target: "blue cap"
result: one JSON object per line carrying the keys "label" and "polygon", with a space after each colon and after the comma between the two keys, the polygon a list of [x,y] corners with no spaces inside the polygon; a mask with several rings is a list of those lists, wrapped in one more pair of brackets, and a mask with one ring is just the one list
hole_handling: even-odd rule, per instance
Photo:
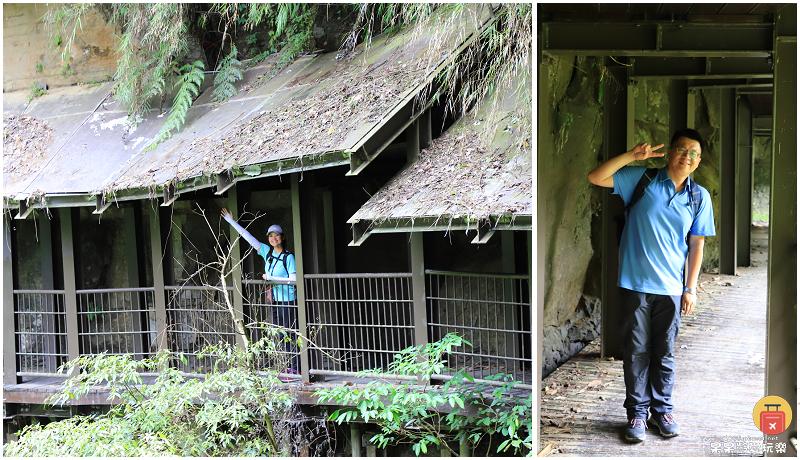
{"label": "blue cap", "polygon": [[276,232],[280,234],[283,234],[283,230],[282,229],[279,225],[275,224],[273,225],[271,225],[268,230],[267,235],[269,235],[269,233]]}

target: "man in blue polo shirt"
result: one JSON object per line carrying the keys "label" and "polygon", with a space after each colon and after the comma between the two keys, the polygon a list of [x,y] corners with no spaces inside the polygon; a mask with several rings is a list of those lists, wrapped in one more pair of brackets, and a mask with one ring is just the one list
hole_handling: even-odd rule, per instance
{"label": "man in blue polo shirt", "polygon": [[[619,256],[619,286],[621,290],[622,313],[623,365],[626,393],[625,407],[627,412],[626,441],[643,442],[648,423],[665,437],[677,436],[680,432],[673,415],[672,393],[675,371],[673,344],[679,329],[681,311],[690,315],[696,303],[696,286],[703,258],[704,236],[715,236],[712,202],[708,191],[691,180],[688,176],[700,165],[703,139],[694,129],[684,129],[674,134],[667,152],[667,166],[659,170],[642,197],[629,211],[621,240]],[[633,161],[656,157],[663,157],[665,153],[657,153],[664,145],[652,146],[644,142],[623,154],[608,160],[589,173],[588,178],[593,184],[610,188],[628,204],[646,168],[627,165]],[[699,206],[693,201],[699,198]]]}

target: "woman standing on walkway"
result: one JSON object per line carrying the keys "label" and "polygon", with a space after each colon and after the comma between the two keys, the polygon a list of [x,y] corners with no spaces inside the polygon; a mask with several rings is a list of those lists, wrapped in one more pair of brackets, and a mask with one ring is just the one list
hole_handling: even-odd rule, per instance
{"label": "woman standing on walkway", "polygon": [[[265,281],[282,282],[292,281],[296,283],[296,274],[295,257],[284,247],[285,237],[282,228],[278,225],[270,225],[267,234],[269,244],[262,243],[234,220],[231,213],[224,207],[221,213],[223,218],[233,226],[237,231],[257,252],[265,260],[265,273],[261,276]],[[276,285],[272,287],[273,299],[273,324],[293,330],[297,328],[297,305],[294,286],[284,285]],[[297,374],[299,369],[296,353],[292,353],[290,368],[285,371],[288,373]],[[290,333],[289,337],[295,335]]]}

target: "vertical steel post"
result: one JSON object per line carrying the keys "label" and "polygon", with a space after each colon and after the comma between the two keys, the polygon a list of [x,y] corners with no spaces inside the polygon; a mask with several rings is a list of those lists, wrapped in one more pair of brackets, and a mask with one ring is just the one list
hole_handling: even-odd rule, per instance
{"label": "vertical steel post", "polygon": [[[171,251],[167,252],[163,250],[162,226],[160,220],[160,208],[156,201],[149,201],[148,206],[151,228],[150,230],[151,240],[150,242],[154,291],[155,315],[156,319],[157,345],[158,350],[168,349],[166,333],[167,322],[166,305],[165,278],[165,259],[172,260],[172,255]],[[167,248],[172,248],[168,244]]]}
{"label": "vertical steel post", "polygon": [[427,344],[429,340],[427,324],[427,302],[425,284],[425,266],[424,257],[423,234],[420,232],[410,232],[410,255],[411,277],[414,321],[414,329],[415,345],[418,346]]}
{"label": "vertical steel post", "polygon": [[[634,146],[635,138],[635,108],[634,85],[638,83],[630,78],[632,71],[632,67],[627,67],[624,69],[620,69],[619,75],[624,78],[618,81],[625,83],[620,83],[626,90],[627,95],[625,99],[626,103],[626,117],[625,126],[626,139],[624,150],[622,150],[617,154],[626,152],[630,148]],[[635,60],[634,58],[630,58],[629,61],[632,66]],[[626,72],[623,74],[622,70]]]}
{"label": "vertical steel post", "polygon": [[[533,230],[525,232],[528,263],[528,276],[529,314],[529,318],[532,334],[530,341],[533,342],[533,335],[536,330],[537,321],[541,327],[541,322],[536,319],[534,307],[537,303],[533,295],[538,291],[534,289],[534,274],[533,270],[534,250]],[[534,348],[530,353],[532,372],[536,372],[535,364],[540,360],[536,358],[537,348]],[[529,347],[536,347],[541,344],[529,343]]]}
{"label": "vertical steel post", "polygon": [[[617,222],[613,219],[624,212],[623,201],[617,196],[612,195],[611,190],[606,188],[603,192],[602,210],[601,214],[603,231],[601,249],[602,253],[601,292],[601,357],[622,358],[622,344],[618,326],[620,317],[619,306],[618,270],[619,264],[618,260],[619,244],[617,237]],[[629,121],[633,115],[632,87],[628,83],[628,71],[626,67],[618,66],[608,66],[607,69],[612,78],[603,79],[604,91],[603,162],[627,151],[629,147]]]}
{"label": "vertical steel post", "polygon": [[[463,439],[459,444],[459,456],[462,457],[472,457],[471,452],[471,443],[469,439],[467,438],[468,439]],[[533,424],[536,425],[536,423]]]}
{"label": "vertical steel post", "polygon": [[[546,175],[537,173],[534,177],[533,192],[537,210],[536,247],[536,302],[536,314],[532,316],[532,334],[535,338],[534,363],[541,363],[543,348],[543,322],[545,302],[546,246],[546,208],[545,179]],[[549,61],[540,54],[537,71],[538,93],[537,150],[536,148],[537,171],[543,172],[547,170],[547,160],[551,154],[551,146],[549,92],[550,88]],[[533,430],[534,449],[538,452],[541,448],[540,429],[539,423],[541,410],[539,397],[534,397]],[[541,365],[532,369],[534,386],[534,395],[540,395],[542,379]],[[461,456],[469,453],[468,441],[461,445]],[[533,307],[534,301],[532,296],[531,304]]]}
{"label": "vertical steel post", "polygon": [[39,235],[41,258],[42,280],[42,290],[50,290],[54,289],[54,271],[53,258],[52,235],[52,226],[46,210],[41,210],[38,214]]}
{"label": "vertical steel post", "polygon": [[[52,226],[46,209],[38,213],[40,252],[42,276],[42,290],[54,290],[54,279],[53,248],[52,243]],[[45,315],[42,319],[42,325],[43,329],[46,334],[44,338],[44,351],[48,369],[57,369],[56,357],[57,353],[55,335],[56,331],[54,318],[56,317],[52,315]],[[51,302],[46,306],[48,313],[54,313],[56,302]]]}
{"label": "vertical steel post", "polygon": [[[79,357],[78,315],[76,287],[76,271],[73,235],[73,217],[72,208],[62,208],[58,210],[60,214],[61,241],[63,265],[66,321],[67,345],[68,359],[73,360]],[[78,369],[76,368],[72,375],[77,375]]]}
{"label": "vertical steel post", "polygon": [[737,257],[736,265],[744,267],[750,266],[750,231],[752,219],[752,163],[753,159],[752,152],[752,111],[748,99],[740,95],[737,99],[737,153],[736,176],[736,194]]}
{"label": "vertical steel post", "polygon": [[11,217],[11,213],[4,213],[3,218],[3,380],[4,384],[15,384],[20,382],[17,376],[16,332],[14,310],[15,310],[13,290],[16,286],[14,286],[12,251],[12,228],[14,223]]}
{"label": "vertical steel post", "polygon": [[[298,328],[303,337],[308,335],[306,312],[306,298],[304,278],[304,266],[301,212],[299,177],[299,173],[293,173],[291,176],[291,189],[292,209],[294,244],[294,250],[296,266],[296,294],[298,309]],[[309,382],[309,367],[310,361],[307,347],[308,343],[304,343],[304,350],[300,353],[301,376],[303,382]]]}
{"label": "vertical steel post", "polygon": [[[411,280],[413,305],[415,346],[423,345],[428,343],[429,337],[427,326],[427,302],[425,286],[423,233],[413,231],[410,235],[410,254],[409,258],[412,276]],[[431,129],[430,110],[428,110],[406,129],[407,163],[413,163],[419,159],[421,149],[431,145]]]}
{"label": "vertical steel post", "polygon": [[[511,274],[515,274],[516,268],[514,237],[514,231],[500,231],[501,243],[502,265],[503,273]],[[506,305],[503,314],[504,323],[501,327],[507,330],[520,331],[519,313],[514,305]],[[520,335],[515,332],[505,332],[506,352],[508,357],[520,358],[522,349],[519,339]],[[519,293],[516,287],[518,281],[510,279],[503,280],[503,291],[509,296],[502,300],[506,302],[512,301],[515,305],[519,302]],[[514,364],[514,372],[519,371]]]}
{"label": "vertical steel post", "polygon": [[430,147],[432,143],[432,121],[431,110],[427,109],[418,119],[419,127],[419,148],[424,149]]}
{"label": "vertical steel post", "polygon": [[[136,211],[133,207],[127,206],[123,209],[124,232],[128,275],[128,286],[134,288],[140,287],[138,250],[137,231],[139,227],[137,224]],[[134,312],[132,315],[132,328],[136,331],[142,331],[142,327],[141,314],[137,311],[142,309],[138,293],[131,293],[131,307]],[[141,356],[144,348],[144,338],[142,334],[136,334],[133,338],[134,350],[135,356]]]}
{"label": "vertical steel post", "polygon": [[[230,279],[230,284],[233,288],[230,299],[233,305],[235,320],[244,324],[243,304],[244,288],[242,282],[242,270],[240,262],[241,258],[241,250],[242,246],[248,243],[241,238],[238,239],[244,243],[236,243],[230,250],[230,258],[228,266],[233,267]],[[238,220],[239,215],[238,194],[238,186],[234,184],[227,191],[227,208],[232,214],[233,220]],[[232,225],[227,225],[229,241],[233,241],[239,236],[238,233]],[[237,347],[244,348],[245,344],[244,338],[237,334],[236,338]]]}
{"label": "vertical steel post", "polygon": [[[792,409],[797,407],[797,198],[797,115],[796,109],[797,93],[796,83],[797,61],[797,4],[788,4],[777,15],[775,32],[772,182],[771,186],[767,329],[766,372],[766,394],[779,396],[786,399]],[[777,436],[777,442],[783,442],[787,447],[785,456],[796,456],[789,438],[797,433],[797,415],[792,418],[787,430]]]}
{"label": "vertical steel post", "polygon": [[420,155],[420,119],[417,119],[405,130],[406,142],[407,164],[411,164],[418,160]]}
{"label": "vertical steel post", "polygon": [[333,196],[331,188],[325,188],[323,191],[323,220],[325,232],[324,239],[326,262],[325,273],[336,273],[335,247],[334,230],[333,203]]}
{"label": "vertical steel post", "polygon": [[305,271],[314,274],[320,273],[319,266],[318,236],[317,229],[317,209],[315,195],[315,175],[313,171],[305,172],[302,181],[298,183],[299,187],[299,202],[304,203],[300,213],[303,225],[301,225],[303,235],[295,235],[295,239],[302,239],[305,247],[306,253],[304,261],[305,265]]}
{"label": "vertical steel post", "polygon": [[361,438],[362,430],[360,424],[356,422],[350,422],[351,448],[351,457],[361,457]]}
{"label": "vertical steel post", "polygon": [[720,180],[719,255],[719,273],[729,275],[736,274],[737,249],[736,242],[736,151],[736,123],[735,88],[724,88],[719,90],[720,102],[720,150],[719,154]]}

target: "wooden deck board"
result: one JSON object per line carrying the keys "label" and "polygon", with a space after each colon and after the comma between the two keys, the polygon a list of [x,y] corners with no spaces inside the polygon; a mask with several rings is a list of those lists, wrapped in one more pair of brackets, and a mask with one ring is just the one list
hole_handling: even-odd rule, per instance
{"label": "wooden deck board", "polygon": [[673,397],[676,407],[675,416],[683,434],[671,439],[664,439],[656,431],[648,430],[646,442],[628,445],[622,437],[627,415],[623,406],[625,395],[622,362],[600,360],[599,342],[593,343],[545,379],[541,399],[541,446],[555,445],[548,456],[743,456],[761,456],[746,450],[713,452],[711,443],[729,438],[760,440],[763,436],[753,423],[752,415],[753,407],[764,394],[767,269],[766,260],[767,228],[753,228],[753,267],[739,267],[739,276],[702,274],[697,310],[691,317],[683,317],[680,332],[675,345],[677,371]]}

